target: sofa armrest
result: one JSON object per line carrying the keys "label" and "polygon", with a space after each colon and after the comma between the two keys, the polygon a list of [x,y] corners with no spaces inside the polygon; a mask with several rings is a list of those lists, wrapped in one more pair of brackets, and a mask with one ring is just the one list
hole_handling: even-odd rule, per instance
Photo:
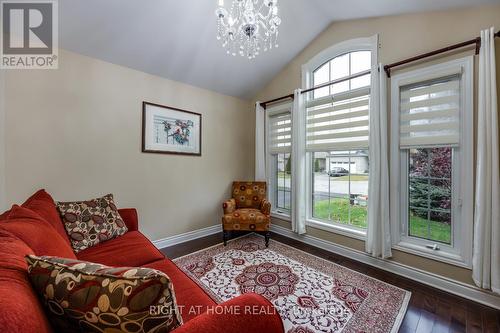
{"label": "sofa armrest", "polygon": [[123,209],[118,209],[118,211],[128,229],[128,231],[138,231],[138,219],[137,210],[134,208],[125,208]]}
{"label": "sofa armrest", "polygon": [[218,333],[222,332],[229,333],[253,333],[257,332],[276,333],[284,333],[283,323],[277,311],[269,301],[260,295],[250,293],[242,295],[231,300],[208,309],[206,312],[192,319],[173,331],[173,333]]}
{"label": "sofa armrest", "polygon": [[229,214],[235,211],[236,207],[236,202],[234,198],[228,200],[223,203],[223,208],[224,214]]}

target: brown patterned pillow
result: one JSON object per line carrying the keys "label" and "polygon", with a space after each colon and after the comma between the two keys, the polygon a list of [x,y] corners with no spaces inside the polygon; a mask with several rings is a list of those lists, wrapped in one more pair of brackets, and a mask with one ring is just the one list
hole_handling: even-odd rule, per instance
{"label": "brown patterned pillow", "polygon": [[74,202],[56,202],[57,207],[64,223],[65,229],[69,236],[73,250],[77,253],[85,249],[96,245],[101,242],[112,239],[118,236],[125,234],[128,230],[114,203],[112,193],[103,197],[86,201]]}
{"label": "brown patterned pillow", "polygon": [[157,270],[145,268],[113,268],[98,264],[70,259],[45,256],[39,257],[29,254],[26,258],[31,282],[43,302],[56,331],[67,332],[133,332],[156,333],[168,332],[183,324],[176,302],[173,287],[168,276]]}

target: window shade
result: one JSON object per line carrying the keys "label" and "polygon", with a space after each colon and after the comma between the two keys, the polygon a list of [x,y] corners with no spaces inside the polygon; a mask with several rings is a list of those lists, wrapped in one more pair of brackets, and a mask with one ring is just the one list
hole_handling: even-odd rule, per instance
{"label": "window shade", "polygon": [[287,103],[272,107],[265,110],[270,114],[268,128],[269,133],[268,136],[268,152],[272,154],[283,153],[290,153],[292,140],[291,135],[292,126],[291,113],[291,103]]}
{"label": "window shade", "polygon": [[369,109],[370,87],[365,87],[346,92],[316,99],[306,102],[307,112],[307,129],[306,150],[311,151],[337,150],[354,149],[364,149],[368,148],[369,125]]}
{"label": "window shade", "polygon": [[459,144],[460,122],[460,75],[456,74],[442,79],[400,87],[400,148],[448,146],[455,146]]}

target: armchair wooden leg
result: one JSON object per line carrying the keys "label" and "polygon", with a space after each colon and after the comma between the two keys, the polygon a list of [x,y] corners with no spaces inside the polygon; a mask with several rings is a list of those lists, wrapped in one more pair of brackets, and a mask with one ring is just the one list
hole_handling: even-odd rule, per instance
{"label": "armchair wooden leg", "polygon": [[270,231],[266,232],[265,237],[265,246],[268,247],[269,245],[270,236],[270,232],[268,232]]}
{"label": "armchair wooden leg", "polygon": [[223,242],[225,247],[227,245],[228,235],[228,231],[224,230],[223,231]]}

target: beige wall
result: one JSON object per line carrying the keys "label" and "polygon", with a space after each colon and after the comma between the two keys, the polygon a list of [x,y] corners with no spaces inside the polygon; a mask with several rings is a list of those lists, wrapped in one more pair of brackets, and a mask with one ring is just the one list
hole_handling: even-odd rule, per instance
{"label": "beige wall", "polygon": [[[471,39],[479,35],[479,30],[493,26],[500,30],[500,5],[495,5],[448,11],[395,16],[347,21],[334,23],[323,32],[295,58],[256,96],[255,100],[266,100],[288,94],[301,85],[301,66],[306,63],[319,52],[337,43],[354,38],[371,36],[378,33],[380,38],[379,62],[387,64],[456,43]],[[470,270],[446,264],[399,251],[393,251],[393,260],[400,263],[460,281],[469,284],[473,284]],[[308,227],[308,234],[348,247],[362,251],[364,250],[364,242],[359,240],[313,228]],[[500,39],[497,39],[497,66],[500,67]],[[277,224],[290,228],[290,224],[285,221],[274,220]],[[500,78],[500,69],[496,76]]]}
{"label": "beige wall", "polygon": [[[252,179],[254,160],[254,114],[250,102],[197,88],[62,50],[58,70],[7,71],[5,93],[6,204],[20,203],[38,188],[45,188],[58,200],[82,200],[113,192],[119,207],[137,207],[140,218],[140,228],[154,240],[218,224],[222,213],[221,202],[229,196],[230,183],[236,179]],[[198,157],[141,153],[141,128],[142,100],[194,111],[202,114],[202,156]]]}

